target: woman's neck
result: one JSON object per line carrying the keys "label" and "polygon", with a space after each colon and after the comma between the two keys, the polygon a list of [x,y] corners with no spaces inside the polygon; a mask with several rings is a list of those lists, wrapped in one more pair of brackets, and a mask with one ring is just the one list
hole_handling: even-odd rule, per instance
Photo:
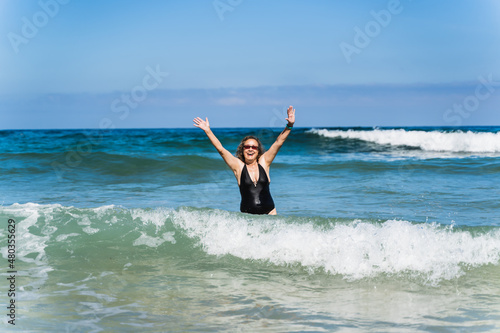
{"label": "woman's neck", "polygon": [[252,162],[245,161],[245,164],[248,166],[252,167],[257,165],[258,164],[257,160],[255,160]]}

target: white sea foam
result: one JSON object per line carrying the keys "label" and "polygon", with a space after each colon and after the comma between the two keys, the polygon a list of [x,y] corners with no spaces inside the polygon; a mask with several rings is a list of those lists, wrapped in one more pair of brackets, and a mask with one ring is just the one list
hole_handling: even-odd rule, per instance
{"label": "white sea foam", "polygon": [[138,209],[132,209],[131,214],[133,219],[139,219],[142,223],[147,224],[152,224],[156,226],[157,233],[164,224],[166,219],[170,216],[170,211],[163,209],[148,210]]}
{"label": "white sea foam", "polygon": [[[431,285],[437,284],[441,281],[458,278],[471,268],[492,264],[500,265],[500,228],[492,228],[487,232],[471,232],[431,223],[416,224],[405,221],[388,220],[382,224],[358,220],[342,223],[281,217],[256,216],[216,210],[204,210],[181,209],[177,210],[159,209],[153,210],[135,209],[130,211],[130,218],[141,224],[130,225],[131,230],[141,231],[139,236],[129,245],[155,247],[169,242],[172,246],[186,246],[186,242],[176,242],[177,236],[186,236],[201,246],[206,253],[219,256],[230,255],[243,259],[258,260],[278,265],[300,265],[312,273],[324,271],[330,274],[339,275],[349,280],[355,280],[383,275],[408,275],[416,277]],[[79,236],[77,232],[55,235],[53,227],[39,237],[29,230],[44,218],[69,211],[58,205],[26,205],[3,207],[2,212],[17,217],[17,232],[22,240],[18,251],[19,260],[35,264],[34,269],[44,272],[34,283],[42,283],[51,269],[46,260],[45,248],[50,236],[60,241]],[[154,224],[158,230],[154,235],[148,234],[140,225]],[[176,231],[165,231],[172,226]],[[102,223],[109,217],[103,216]],[[83,226],[89,226],[86,220]]]}
{"label": "white sea foam", "polygon": [[447,152],[484,153],[496,153],[500,152],[500,133],[480,132],[447,132],[433,131],[429,132],[416,130],[412,131],[401,129],[377,129],[366,131],[350,129],[346,131],[339,130],[317,129],[313,129],[309,132],[322,136],[332,138],[358,139],[383,145],[402,146],[416,147],[426,151]]}
{"label": "white sea foam", "polygon": [[500,234],[498,230],[474,237],[467,231],[453,231],[451,227],[444,227],[434,224],[413,224],[409,222],[392,220],[379,224],[357,221],[347,224],[334,224],[326,228],[319,228],[310,223],[291,223],[279,218],[252,221],[246,216],[238,216],[224,213],[210,214],[203,212],[190,212],[181,210],[175,214],[174,223],[185,230],[189,237],[196,238],[207,253],[215,255],[231,255],[244,259],[264,260],[278,265],[292,265],[299,264],[307,268],[312,272],[322,270],[332,274],[339,274],[348,279],[355,280],[385,274],[391,275],[404,274],[414,275],[424,279],[428,284],[436,284],[443,280],[449,280],[463,275],[465,267],[475,267],[488,264],[498,264],[500,259]]}
{"label": "white sea foam", "polygon": [[142,232],[140,237],[135,240],[133,244],[135,246],[144,245],[155,248],[159,246],[165,242],[169,242],[173,244],[177,243],[176,242],[175,238],[172,236],[174,236],[174,232],[168,232],[163,234],[162,237],[155,237],[149,236]]}
{"label": "white sea foam", "polygon": [[[15,204],[9,207],[2,207],[2,211],[10,216],[16,216],[15,232],[16,240],[16,259],[27,262],[35,263],[41,265],[45,263],[45,251],[46,243],[49,239],[49,235],[58,229],[56,227],[45,224],[42,229],[43,237],[32,233],[28,230],[37,224],[39,218],[43,217],[47,221],[51,220],[54,210],[60,209],[61,205],[42,205],[31,203],[25,204]],[[7,253],[7,251],[2,251],[2,253]]]}
{"label": "white sea foam", "polygon": [[66,240],[67,238],[71,237],[80,236],[80,234],[76,233],[72,233],[68,234],[62,234],[57,236],[56,239],[57,242],[61,242]]}
{"label": "white sea foam", "polygon": [[[20,288],[23,292],[20,297],[24,300],[32,300],[41,297],[36,291],[47,282],[49,272],[54,270],[48,263],[45,249],[50,236],[58,229],[54,226],[49,225],[52,220],[55,211],[60,210],[62,206],[57,204],[49,205],[41,205],[33,203],[21,204],[16,203],[8,207],[0,207],[2,213],[6,214],[15,218],[16,259],[14,269],[19,269],[19,261],[29,263],[35,265],[26,267],[21,274],[26,276],[24,284]],[[42,229],[43,237],[30,232],[31,228],[36,226],[41,218],[45,220],[45,224]],[[6,247],[0,250],[4,256],[8,253]]]}

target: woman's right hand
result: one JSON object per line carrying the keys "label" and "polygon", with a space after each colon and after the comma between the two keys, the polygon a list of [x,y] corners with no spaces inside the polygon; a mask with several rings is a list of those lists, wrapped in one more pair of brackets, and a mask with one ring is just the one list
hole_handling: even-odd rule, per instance
{"label": "woman's right hand", "polygon": [[193,125],[205,131],[209,130],[210,129],[210,125],[209,124],[208,118],[205,119],[205,121],[199,117],[197,117],[193,119],[194,123]]}

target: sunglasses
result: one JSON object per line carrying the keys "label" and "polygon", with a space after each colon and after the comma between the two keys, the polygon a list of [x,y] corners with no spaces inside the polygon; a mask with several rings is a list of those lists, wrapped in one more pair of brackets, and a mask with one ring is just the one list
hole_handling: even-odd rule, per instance
{"label": "sunglasses", "polygon": [[258,150],[259,147],[258,146],[248,145],[244,145],[243,148],[246,149],[251,149]]}

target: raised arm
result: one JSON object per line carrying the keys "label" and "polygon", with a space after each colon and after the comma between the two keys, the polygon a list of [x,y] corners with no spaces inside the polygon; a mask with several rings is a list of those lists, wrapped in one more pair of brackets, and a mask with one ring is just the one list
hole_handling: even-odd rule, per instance
{"label": "raised arm", "polygon": [[212,143],[228,166],[232,169],[236,176],[239,171],[243,162],[233,155],[226,149],[222,145],[218,139],[213,133],[210,128],[208,118],[205,119],[205,121],[199,117],[193,119],[194,123],[193,125],[203,130]]}
{"label": "raised arm", "polygon": [[262,156],[264,160],[268,168],[276,156],[279,150],[287,138],[290,133],[293,126],[295,122],[295,109],[293,109],[293,106],[288,106],[287,113],[288,117],[286,119],[288,123],[283,131],[279,135],[276,140],[273,144]]}

